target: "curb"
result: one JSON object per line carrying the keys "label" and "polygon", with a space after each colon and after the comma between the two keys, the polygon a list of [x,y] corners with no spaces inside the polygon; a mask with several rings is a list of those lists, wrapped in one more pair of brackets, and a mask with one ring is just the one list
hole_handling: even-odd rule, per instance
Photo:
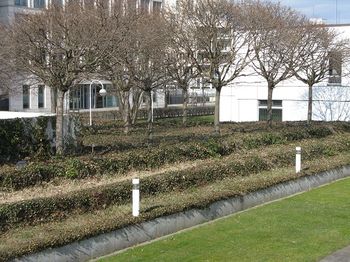
{"label": "curb", "polygon": [[46,250],[19,258],[12,260],[18,262],[35,262],[39,261],[48,262],[57,262],[86,261],[113,253],[120,250],[167,235],[222,217],[229,215],[266,203],[312,189],[346,177],[350,177],[350,165],[340,168],[309,176],[302,177],[295,180],[281,183],[271,187],[241,196],[215,202],[203,209],[195,209],[159,218],[149,221],[119,229],[112,232],[103,234],[59,247]]}

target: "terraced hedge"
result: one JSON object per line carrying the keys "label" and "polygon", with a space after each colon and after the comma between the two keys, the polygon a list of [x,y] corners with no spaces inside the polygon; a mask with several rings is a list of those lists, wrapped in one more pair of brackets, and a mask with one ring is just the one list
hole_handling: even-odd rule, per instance
{"label": "terraced hedge", "polygon": [[[34,162],[22,170],[9,169],[5,170],[0,170],[0,188],[4,190],[17,190],[44,182],[48,182],[57,177],[64,177],[74,179],[78,179],[93,176],[98,176],[107,174],[112,175],[121,175],[131,170],[143,170],[153,168],[158,168],[164,165],[179,162],[225,156],[241,150],[248,150],[269,145],[278,144],[284,144],[293,141],[312,138],[323,138],[331,135],[334,131],[326,127],[322,127],[288,129],[278,132],[266,132],[253,135],[247,135],[242,139],[237,139],[234,135],[222,137],[211,137],[201,141],[172,144],[167,144],[144,149],[136,149],[120,153],[113,153],[100,156],[88,156],[53,160],[46,162]],[[335,131],[342,132],[347,131],[347,128],[339,128]]]}
{"label": "terraced hedge", "polygon": [[[240,175],[246,175],[256,173],[274,168],[294,165],[295,150],[294,146],[288,145],[283,146],[274,146],[260,150],[252,150],[242,155],[234,154],[229,156],[224,159],[215,159],[208,161],[206,166],[199,166],[177,171],[171,171],[142,179],[142,183],[141,188],[143,196],[155,195],[174,190],[184,190],[193,187],[205,185],[213,181],[229,177]],[[81,191],[64,195],[47,198],[36,199],[8,204],[0,205],[0,230],[4,231],[14,226],[21,224],[34,224],[52,220],[61,219],[73,213],[80,213],[105,208],[111,205],[118,204],[122,204],[130,201],[130,195],[131,187],[130,180],[110,185]],[[309,160],[325,156],[332,156],[344,152],[350,152],[350,136],[342,135],[344,136],[335,136],[328,139],[304,141],[301,145],[303,149],[303,160]]]}

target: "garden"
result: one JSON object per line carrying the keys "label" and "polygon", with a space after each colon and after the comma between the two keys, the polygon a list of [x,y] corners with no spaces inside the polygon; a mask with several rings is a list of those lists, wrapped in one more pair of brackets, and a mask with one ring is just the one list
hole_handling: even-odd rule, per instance
{"label": "garden", "polygon": [[348,195],[348,189],[350,185],[350,179],[345,179],[329,185],[289,198],[256,208],[177,234],[172,235],[159,241],[133,248],[114,256],[106,257],[98,261],[223,261],[317,261],[349,244],[350,233],[347,207],[350,203]]}
{"label": "garden", "polygon": [[[46,143],[44,138],[37,140],[36,148],[21,147],[17,148],[19,153],[2,162],[0,169],[0,260],[6,260],[48,248],[62,245],[144,221],[198,207],[205,207],[215,201],[245,194],[283,182],[350,164],[350,122],[334,122],[330,123],[318,122],[308,125],[304,122],[292,122],[274,123],[270,129],[264,123],[222,123],[220,135],[213,133],[213,116],[189,117],[186,128],[182,124],[181,118],[157,119],[154,124],[154,136],[151,142],[145,131],[147,123],[140,120],[126,136],[123,131],[123,124],[116,121],[103,121],[92,127],[82,127],[79,139],[79,151],[65,156],[52,156],[49,149],[39,151]],[[131,213],[131,179],[137,177],[141,179],[141,212],[139,217],[133,217]],[[302,146],[302,173],[294,174],[295,146]],[[19,167],[16,162],[21,159],[25,159],[24,166]],[[22,133],[18,132],[12,138],[20,137]],[[9,144],[17,144],[16,139]],[[17,124],[10,127],[16,129]]]}

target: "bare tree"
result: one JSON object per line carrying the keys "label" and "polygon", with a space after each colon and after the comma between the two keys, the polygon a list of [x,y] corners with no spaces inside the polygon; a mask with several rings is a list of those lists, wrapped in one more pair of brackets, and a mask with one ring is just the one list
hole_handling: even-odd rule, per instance
{"label": "bare tree", "polygon": [[[312,120],[313,90],[314,85],[323,81],[328,77],[331,64],[330,61],[341,66],[342,48],[343,44],[339,42],[336,42],[336,33],[327,26],[311,23],[304,25],[304,38],[305,48],[303,52],[299,57],[299,65],[300,63],[299,71],[295,71],[296,78],[308,85],[308,104],[307,123],[310,124]],[[334,55],[338,53],[338,56]]]}
{"label": "bare tree", "polygon": [[313,98],[314,106],[313,116],[319,120],[326,121],[350,121],[350,94],[349,87],[345,86],[319,86],[314,88],[314,94]]}
{"label": "bare tree", "polygon": [[164,59],[166,50],[166,40],[167,34],[164,20],[161,15],[144,13],[142,17],[138,20],[138,24],[135,33],[134,55],[133,59],[126,64],[128,71],[132,77],[133,81],[144,93],[147,100],[148,122],[148,137],[151,142],[153,135],[152,94],[153,90],[165,86],[167,79],[164,63]]}
{"label": "bare tree", "polygon": [[30,77],[34,77],[46,85],[57,91],[56,137],[56,154],[64,154],[63,121],[64,96],[73,86],[77,84],[89,73],[95,71],[96,67],[101,59],[104,58],[106,53],[102,39],[108,41],[106,32],[115,29],[107,27],[105,20],[107,15],[98,8],[86,6],[82,7],[78,1],[72,1],[64,7],[53,5],[46,9],[35,13],[17,17],[13,24],[8,27],[8,36],[13,48],[12,58],[14,58],[16,68]]}
{"label": "bare tree", "polygon": [[305,22],[305,18],[290,8],[282,6],[279,3],[265,2],[256,1],[258,2],[251,2],[246,11],[247,11],[245,16],[250,26],[250,33],[252,37],[255,56],[252,60],[252,67],[256,73],[266,80],[268,89],[267,106],[267,121],[270,128],[272,124],[272,107],[273,91],[279,83],[292,77],[295,73],[299,71],[300,63],[298,59],[304,50],[303,41],[303,35],[304,31],[302,29]]}
{"label": "bare tree", "polygon": [[137,114],[141,101],[142,90],[137,87],[129,69],[131,64],[135,63],[137,60],[137,56],[136,49],[137,45],[136,36],[138,20],[144,15],[127,5],[126,2],[122,0],[115,0],[114,5],[115,9],[110,14],[108,22],[115,28],[119,28],[119,30],[112,31],[110,38],[113,40],[109,42],[108,53],[108,57],[101,61],[99,75],[111,81],[113,85],[111,92],[117,96],[119,112],[121,113],[124,124],[124,133],[128,134],[131,126],[135,122]]}
{"label": "bare tree", "polygon": [[193,81],[200,75],[200,71],[197,69],[196,50],[196,41],[194,33],[188,23],[187,17],[182,14],[180,6],[180,8],[169,10],[165,13],[168,29],[169,36],[168,51],[165,56],[167,73],[170,79],[172,79],[183,92],[183,125],[186,125],[187,121],[189,97],[189,84]]}
{"label": "bare tree", "polygon": [[179,0],[179,8],[181,15],[185,17],[187,23],[186,28],[193,30],[193,34],[196,41],[196,48],[197,50],[196,61],[198,69],[201,73],[203,78],[214,87],[216,91],[215,110],[215,117],[214,124],[216,133],[220,133],[219,119],[220,97],[222,88],[227,85],[240,76],[249,63],[249,58],[252,52],[250,45],[250,36],[247,31],[242,14],[243,14],[244,5],[223,0],[199,0],[194,3],[191,1]]}

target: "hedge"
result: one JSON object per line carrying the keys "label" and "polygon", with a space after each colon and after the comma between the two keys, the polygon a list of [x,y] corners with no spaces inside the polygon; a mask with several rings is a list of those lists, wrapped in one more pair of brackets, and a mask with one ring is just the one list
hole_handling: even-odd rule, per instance
{"label": "hedge", "polygon": [[39,117],[37,118],[26,118],[8,119],[0,120],[0,163],[10,162],[19,160],[29,156],[33,156],[40,157],[50,155],[51,153],[50,141],[45,131],[50,123],[53,127],[55,124],[55,117]]}
{"label": "hedge", "polygon": [[[209,162],[207,166],[192,167],[184,170],[171,171],[148,177],[142,179],[141,189],[143,196],[155,195],[173,190],[182,190],[207,184],[213,181],[235,176],[240,175],[246,175],[272,169],[273,168],[294,165],[295,149],[285,146],[278,148],[274,147],[265,149],[264,152],[254,151],[241,156],[237,155],[231,155],[223,160],[219,159]],[[3,231],[18,224],[26,224],[37,223],[64,218],[73,212],[85,212],[105,208],[111,205],[118,204],[122,204],[130,201],[131,191],[130,181],[125,181],[108,185],[52,197],[35,199],[7,204],[0,205],[0,229]],[[333,140],[327,141],[309,141],[303,144],[303,160],[309,160],[317,157],[334,155],[344,152],[350,152],[350,137],[340,136]]]}
{"label": "hedge", "polygon": [[[284,182],[293,180],[300,177],[309,176],[322,172],[336,169],[345,165],[349,165],[349,152],[341,157],[324,158],[313,161],[307,163],[310,168],[302,173],[294,174],[284,168],[271,172],[265,172],[258,177],[254,175],[245,178],[239,177],[215,182],[206,186],[179,192],[167,192],[154,197],[143,198],[143,204],[140,216],[136,218],[131,216],[130,211],[130,204],[118,206],[113,206],[105,209],[83,214],[72,215],[68,219],[39,225],[17,228],[3,234],[2,243],[2,248],[0,248],[0,260],[7,261],[11,259],[50,248],[58,247],[70,243],[129,226],[134,225],[160,217],[173,214],[195,208],[205,208],[213,202],[225,199],[243,195],[270,187]],[[273,175],[277,172],[277,176]]]}
{"label": "hedge", "polygon": [[84,178],[90,176],[96,176],[108,174],[117,175],[121,175],[126,173],[131,170],[141,170],[153,168],[158,168],[166,164],[216,157],[225,156],[243,149],[251,149],[274,144],[282,144],[293,141],[309,138],[321,138],[331,135],[332,131],[328,128],[324,127],[314,127],[301,130],[290,130],[278,132],[269,132],[252,135],[247,135],[243,140],[235,138],[235,136],[217,137],[212,137],[199,142],[192,142],[173,144],[166,144],[144,149],[136,149],[121,153],[113,153],[102,156],[89,156],[77,158],[58,159],[45,162],[35,162],[30,164],[25,168],[21,170],[12,169],[12,173],[7,170],[4,172],[0,171],[0,188],[3,190],[17,190],[44,182],[48,182],[57,177],[64,177],[74,179]]}

